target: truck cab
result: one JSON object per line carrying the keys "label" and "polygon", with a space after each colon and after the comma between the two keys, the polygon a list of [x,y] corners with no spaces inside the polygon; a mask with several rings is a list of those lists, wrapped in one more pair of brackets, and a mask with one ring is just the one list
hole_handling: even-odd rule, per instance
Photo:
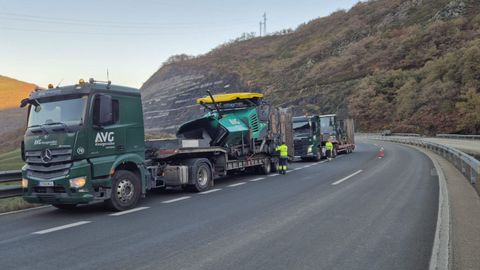
{"label": "truck cab", "polygon": [[320,117],[316,115],[314,116],[301,116],[293,117],[294,148],[294,154],[296,158],[300,158],[303,160],[312,159],[317,161],[321,159],[322,155],[321,146],[321,132]]}
{"label": "truck cab", "polygon": [[100,82],[90,79],[88,83],[82,80],[75,85],[38,90],[22,101],[21,107],[28,106],[28,122],[22,145],[22,157],[26,163],[22,169],[23,198],[29,203],[48,203],[60,208],[72,208],[79,204],[85,204],[97,201],[105,201],[115,210],[126,209],[134,205],[141,195],[145,193],[147,171],[144,165],[145,153],[143,114],[140,93],[137,89],[113,85],[109,82]]}

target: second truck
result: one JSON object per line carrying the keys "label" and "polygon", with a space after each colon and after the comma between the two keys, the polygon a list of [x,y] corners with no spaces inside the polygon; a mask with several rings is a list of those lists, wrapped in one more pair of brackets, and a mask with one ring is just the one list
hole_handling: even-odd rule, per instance
{"label": "second truck", "polygon": [[327,115],[297,116],[292,119],[293,123],[294,141],[294,156],[303,160],[313,160],[317,161],[324,157],[325,157],[325,143],[329,140],[331,140],[334,146],[333,153],[333,157],[339,153],[350,153],[355,149],[354,138],[354,124],[353,119],[339,119],[336,114],[329,114]]}

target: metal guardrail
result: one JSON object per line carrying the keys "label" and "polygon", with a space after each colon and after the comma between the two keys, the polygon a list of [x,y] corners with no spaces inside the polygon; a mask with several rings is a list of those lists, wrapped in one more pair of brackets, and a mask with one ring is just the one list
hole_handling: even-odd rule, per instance
{"label": "metal guardrail", "polygon": [[392,133],[389,135],[386,136],[398,136],[413,137],[421,137],[421,135],[416,133]]}
{"label": "metal guardrail", "polygon": [[465,139],[476,140],[480,140],[480,135],[469,135],[451,134],[436,134],[436,137],[439,138],[459,139]]}
{"label": "metal guardrail", "polygon": [[22,175],[21,171],[2,171],[4,172],[0,172],[0,184],[7,183],[16,183],[17,185],[1,185],[0,188],[0,199],[19,196],[22,194],[22,189],[18,182],[21,181]]}
{"label": "metal guardrail", "polygon": [[379,140],[408,144],[419,146],[425,148],[434,152],[442,156],[453,164],[470,182],[475,188],[478,194],[480,195],[480,184],[476,185],[480,182],[480,161],[469,155],[454,148],[444,145],[436,143],[426,141],[420,138],[408,137],[396,137],[372,136],[371,138]]}

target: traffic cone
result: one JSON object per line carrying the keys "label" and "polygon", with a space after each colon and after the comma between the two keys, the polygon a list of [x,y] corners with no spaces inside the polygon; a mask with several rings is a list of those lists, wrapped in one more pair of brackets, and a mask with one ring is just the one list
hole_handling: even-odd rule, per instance
{"label": "traffic cone", "polygon": [[380,159],[384,157],[385,153],[385,152],[383,147],[381,147],[378,153],[378,158]]}

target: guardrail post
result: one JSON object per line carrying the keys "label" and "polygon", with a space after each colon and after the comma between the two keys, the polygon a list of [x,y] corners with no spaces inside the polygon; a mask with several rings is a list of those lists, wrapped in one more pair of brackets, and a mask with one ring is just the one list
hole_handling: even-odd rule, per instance
{"label": "guardrail post", "polygon": [[471,184],[474,185],[476,184],[476,177],[475,168],[473,168],[469,166],[467,167],[468,173],[468,177],[467,177],[470,181]]}
{"label": "guardrail post", "polygon": [[[473,171],[472,184],[476,185],[476,184],[480,182],[480,164],[477,169]],[[480,195],[480,191],[477,187],[477,192],[478,190]]]}

